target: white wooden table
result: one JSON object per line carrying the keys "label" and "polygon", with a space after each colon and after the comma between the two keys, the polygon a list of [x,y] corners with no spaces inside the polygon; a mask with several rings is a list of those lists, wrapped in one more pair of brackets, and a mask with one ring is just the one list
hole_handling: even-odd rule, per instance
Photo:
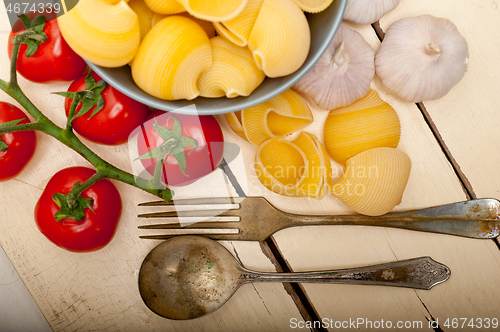
{"label": "white wooden table", "polygon": [[[89,166],[80,156],[51,138],[40,134],[35,156],[23,173],[14,180],[0,184],[0,243],[54,331],[94,330],[125,331],[167,330],[172,331],[284,331],[310,324],[315,319],[326,321],[329,329],[357,321],[361,330],[381,330],[381,321],[390,321],[394,329],[400,321],[412,330],[432,330],[427,320],[436,320],[444,331],[471,331],[459,318],[500,319],[500,253],[497,240],[478,240],[393,229],[349,226],[294,228],[278,232],[269,242],[222,242],[248,268],[263,271],[289,270],[298,271],[334,269],[376,264],[426,255],[449,266],[452,272],[451,279],[429,291],[365,286],[307,284],[300,285],[264,284],[244,285],[226,305],[212,314],[192,321],[172,321],[156,316],[143,303],[138,293],[137,276],[140,265],[146,254],[159,242],[139,240],[137,213],[144,212],[136,204],[155,198],[117,182],[123,200],[124,210],[118,230],[112,242],[103,250],[87,254],[70,253],[52,245],[38,230],[33,219],[33,208],[46,183],[60,169],[74,165]],[[444,98],[419,105],[404,102],[387,93],[376,78],[372,86],[397,110],[402,126],[401,149],[412,159],[412,173],[399,210],[419,208],[483,197],[500,198],[500,148],[500,114],[498,108],[500,101],[500,13],[497,1],[487,0],[462,1],[402,0],[400,6],[382,18],[378,27],[383,31],[399,18],[428,14],[445,17],[453,21],[469,43],[470,55],[469,70],[464,79]],[[291,212],[318,214],[343,214],[352,212],[335,199],[327,197],[320,201],[282,197],[266,191],[259,183],[251,169],[242,167],[251,163],[256,150],[231,132],[223,117],[219,117],[226,140],[242,146],[243,158],[230,165],[249,195],[263,195],[278,207]],[[36,85],[20,79],[21,86],[36,105],[58,125],[65,125],[62,97],[51,95],[50,91],[64,91],[69,84]],[[127,146],[105,147],[86,142],[91,149],[123,169],[130,169]],[[0,77],[8,78],[7,37],[10,30],[3,7],[0,13]],[[362,34],[376,52],[380,43],[374,27],[350,25]],[[324,110],[314,109],[315,122],[306,130],[319,135],[327,114]],[[226,186],[205,191],[211,197],[228,191]],[[181,190],[180,196],[188,196],[203,186]],[[455,318],[459,323],[457,328],[444,326]],[[3,93],[0,100],[14,102]],[[311,330],[325,330],[316,324]],[[221,176],[220,172],[211,175],[212,179]],[[345,330],[355,329],[351,323]]]}

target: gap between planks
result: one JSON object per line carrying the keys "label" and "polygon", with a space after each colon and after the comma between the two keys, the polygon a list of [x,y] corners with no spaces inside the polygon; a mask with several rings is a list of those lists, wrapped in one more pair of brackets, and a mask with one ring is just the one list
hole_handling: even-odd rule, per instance
{"label": "gap between planks", "polygon": [[[297,283],[283,283],[284,289],[291,297],[304,321],[309,321],[313,323],[312,332],[323,332],[327,331],[322,325],[318,314],[301,285]],[[281,253],[273,237],[272,236],[266,240],[259,243],[261,249],[264,254],[276,268],[277,272],[286,273],[294,272],[293,271]],[[231,169],[224,159],[222,160],[221,167],[228,180],[233,186],[235,190],[240,197],[246,197],[245,193]],[[316,328],[316,324],[320,326],[320,328]],[[242,261],[237,257],[238,261]]]}
{"label": "gap between planks", "polygon": [[[416,103],[417,108],[419,109],[425,121],[439,145],[443,153],[452,167],[460,182],[466,196],[467,200],[477,199],[477,197],[470,182],[461,169],[458,163],[447,146],[438,129],[427,110],[423,102]],[[372,26],[380,42],[382,42],[385,36],[385,34],[378,21],[372,24]],[[500,243],[497,237],[491,241],[493,241],[500,251]],[[419,299],[433,320],[432,315],[420,298],[416,292]],[[437,332],[444,331],[438,326],[438,328],[433,329]]]}
{"label": "gap between planks", "polygon": [[[470,182],[462,170],[441,136],[437,127],[425,107],[424,103],[417,103],[416,105],[423,117],[454,171],[460,181],[465,194],[468,200],[477,198]],[[316,329],[314,322],[321,322],[321,318],[317,312],[302,286],[297,283],[283,283],[285,289],[291,297],[305,321],[309,321],[313,323],[312,332],[323,332],[328,330],[322,327]],[[281,253],[272,235],[270,238],[260,243],[261,250],[270,260],[276,268],[278,272],[294,272]],[[228,165],[225,163],[223,169],[236,191],[241,196],[245,196],[243,191],[237,180],[233,175]],[[383,41],[385,34],[378,21],[371,25],[380,41]],[[433,319],[432,315],[429,311],[424,303],[418,298],[431,317]],[[500,251],[500,243],[497,239],[493,240]],[[435,331],[442,331],[439,326]]]}
{"label": "gap between planks", "polygon": [[[460,167],[458,163],[447,146],[438,129],[432,118],[428,112],[423,102],[421,102],[416,104],[431,131],[442,150],[445,156],[452,167],[460,182],[468,200],[477,199],[477,195],[476,195],[470,182],[467,177],[463,172]],[[379,22],[376,22],[371,25],[381,43],[385,37],[385,33],[381,27]],[[500,251],[500,243],[498,237],[492,240],[495,244]]]}

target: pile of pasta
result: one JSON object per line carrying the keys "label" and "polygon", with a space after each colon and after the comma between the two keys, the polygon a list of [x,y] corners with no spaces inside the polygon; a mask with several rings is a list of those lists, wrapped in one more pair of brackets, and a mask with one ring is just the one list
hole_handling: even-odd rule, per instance
{"label": "pile of pasta", "polygon": [[304,11],[314,13],[325,10],[334,0],[129,0],[80,0],[73,10],[58,19],[61,31],[68,44],[83,58],[95,64],[106,67],[118,67],[130,64],[134,81],[145,92],[155,97],[166,100],[193,99],[199,96],[210,98],[248,96],[261,84],[265,77],[280,77],[288,75],[299,69],[305,61],[310,49],[310,30]]}
{"label": "pile of pasta", "polygon": [[[278,194],[289,196],[302,196],[320,199],[327,193],[332,195],[357,212],[365,215],[376,216],[387,213],[400,203],[410,174],[411,162],[408,156],[397,148],[400,138],[400,122],[396,112],[389,104],[381,100],[377,92],[372,90],[363,98],[348,106],[330,111],[324,126],[324,146],[315,135],[301,130],[308,126],[314,121],[312,112],[305,100],[293,90],[288,90],[280,95],[260,105],[238,112],[226,114],[227,123],[237,135],[258,147],[255,159],[255,172],[261,183],[268,189]],[[345,166],[344,174],[339,181],[332,183],[332,165],[330,157],[339,164]],[[290,134],[300,131],[293,135],[294,139],[290,139]]]}

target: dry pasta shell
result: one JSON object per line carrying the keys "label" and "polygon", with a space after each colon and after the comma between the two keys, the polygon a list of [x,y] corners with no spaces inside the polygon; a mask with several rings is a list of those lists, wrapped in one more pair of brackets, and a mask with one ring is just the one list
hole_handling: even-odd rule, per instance
{"label": "dry pasta shell", "polygon": [[266,75],[256,66],[251,53],[247,48],[240,47],[219,36],[210,39],[212,48],[213,60],[212,66],[201,75],[199,82],[200,96],[212,98],[216,98],[224,96],[231,98],[239,96],[247,96],[254,91],[255,88],[261,84]]}
{"label": "dry pasta shell", "polygon": [[329,159],[325,157],[322,151],[322,145],[316,136],[306,132],[301,132],[297,138],[293,141],[304,153],[306,157],[307,166],[303,175],[303,180],[297,187],[297,194],[300,196],[310,197],[319,199],[325,196],[327,185],[327,173],[331,171],[331,164]]}
{"label": "dry pasta shell", "polygon": [[213,22],[226,21],[232,19],[242,12],[247,3],[247,0],[177,0],[190,14],[197,18]]}
{"label": "dry pasta shell", "polygon": [[347,160],[360,153],[367,150],[379,147],[386,147],[397,148],[400,138],[400,122],[397,114],[393,108],[387,103],[383,101],[375,90],[370,90],[367,96],[346,107],[343,107],[330,111],[324,126],[324,140],[327,151],[334,160],[340,164],[345,165]]}
{"label": "dry pasta shell", "polygon": [[252,30],[259,13],[262,4],[265,0],[248,0],[247,4],[243,11],[236,17],[230,20],[222,22],[214,22],[213,24],[218,34],[222,36],[237,45],[242,47],[246,46]]}
{"label": "dry pasta shell", "polygon": [[404,190],[407,184],[411,168],[411,162],[408,156],[404,153],[398,150],[386,147],[372,149],[361,153],[347,161],[345,173],[341,180],[330,187],[330,194],[336,197],[345,204],[357,212],[361,214],[372,216],[377,216],[382,215],[390,211],[401,202]]}
{"label": "dry pasta shell", "polygon": [[311,13],[317,13],[322,11],[329,7],[333,1],[334,0],[293,0],[302,10]]}
{"label": "dry pasta shell", "polygon": [[140,41],[140,32],[139,21],[136,13],[130,8],[126,2],[122,1],[114,5],[110,4],[103,0],[81,0],[72,10],[58,18],[58,22],[60,30],[64,38],[69,45],[78,55],[91,62],[100,66],[109,67],[119,67],[128,64],[134,57],[139,47]]}
{"label": "dry pasta shell", "polygon": [[279,77],[288,75],[299,69],[305,61],[309,52],[310,46],[310,31],[307,19],[301,9],[291,0],[264,0],[248,41],[248,46],[252,53],[257,64],[265,73],[269,77]]}
{"label": "dry pasta shell", "polygon": [[247,140],[242,124],[241,117],[241,111],[237,111],[239,112],[227,113],[226,112],[225,117],[230,127],[236,134],[242,138],[242,139]]}
{"label": "dry pasta shell", "polygon": [[244,138],[252,144],[259,145],[266,140],[270,138],[280,138],[304,128],[313,122],[313,118],[311,110],[303,98],[291,89],[259,105],[237,112],[233,115],[226,114],[226,118],[231,128],[242,138],[241,130],[243,130]]}
{"label": "dry pasta shell", "polygon": [[182,4],[175,0],[145,0],[146,3],[149,8],[153,11],[159,14],[169,15],[181,13],[186,11]]}
{"label": "dry pasta shell", "polygon": [[132,75],[136,84],[147,93],[160,99],[171,100],[186,99],[190,100],[196,98],[199,94],[197,82],[202,72],[208,69],[212,64],[212,53],[209,39],[203,29],[193,21],[181,16],[169,16],[157,23],[145,37],[132,64]]}
{"label": "dry pasta shell", "polygon": [[[215,37],[216,35],[216,31],[212,23],[208,21],[199,19],[193,16],[186,12],[185,12],[180,13],[175,15],[182,16],[188,18],[192,20],[202,27],[203,29],[206,33],[209,39]],[[162,19],[168,16],[169,15],[164,15],[156,13],[153,18],[152,27]]]}
{"label": "dry pasta shell", "polygon": [[162,14],[156,13],[153,16],[152,23],[151,27],[152,27],[162,20],[163,19],[169,16],[169,15]]}
{"label": "dry pasta shell", "polygon": [[305,132],[301,132],[297,138],[292,142],[282,139],[270,139],[261,144],[256,154],[255,167],[257,175],[262,184],[268,189],[278,194],[289,196],[299,196],[317,198],[322,198],[325,192],[326,169],[321,153],[321,146],[316,143],[320,143],[315,136]]}
{"label": "dry pasta shell", "polygon": [[306,164],[305,160],[305,156],[301,150],[293,143],[282,139],[269,139],[260,145],[256,154],[255,165],[256,174],[261,183],[269,190],[275,193],[287,196],[295,196],[297,185],[301,178],[297,171],[304,169]]}
{"label": "dry pasta shell", "polygon": [[153,25],[153,19],[155,14],[146,4],[144,0],[131,0],[127,3],[133,11],[137,14],[139,22],[141,41],[145,36],[151,29]]}
{"label": "dry pasta shell", "polygon": [[[182,16],[188,18],[192,20],[202,27],[203,29],[206,33],[208,38],[212,38],[216,36],[216,31],[212,23],[207,21],[196,18],[186,12],[183,12],[175,15],[180,16]],[[156,25],[158,22],[165,18],[169,16],[170,15],[166,15],[155,13],[152,20],[152,26]]]}

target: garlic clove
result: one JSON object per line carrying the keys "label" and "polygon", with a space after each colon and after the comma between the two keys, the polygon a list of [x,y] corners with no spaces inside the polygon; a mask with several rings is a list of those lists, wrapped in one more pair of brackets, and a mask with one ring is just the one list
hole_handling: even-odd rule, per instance
{"label": "garlic clove", "polygon": [[305,75],[294,85],[294,89],[308,95],[320,107],[329,110],[349,105],[368,94],[370,88],[370,84],[375,74],[374,57],[374,51],[359,33],[349,28],[342,22],[333,40],[323,55],[311,70]]}
{"label": "garlic clove", "polygon": [[347,3],[343,19],[354,23],[361,24],[370,24],[375,22],[379,20],[382,16],[396,8],[399,4],[401,0],[348,0]]}
{"label": "garlic clove", "polygon": [[390,26],[386,33],[375,60],[376,72],[384,86],[391,92],[408,102],[418,102],[439,99],[448,93],[463,77],[467,69],[468,59],[468,46],[466,41],[452,22],[444,18],[439,18],[428,15],[423,15],[417,17],[400,19]]}

